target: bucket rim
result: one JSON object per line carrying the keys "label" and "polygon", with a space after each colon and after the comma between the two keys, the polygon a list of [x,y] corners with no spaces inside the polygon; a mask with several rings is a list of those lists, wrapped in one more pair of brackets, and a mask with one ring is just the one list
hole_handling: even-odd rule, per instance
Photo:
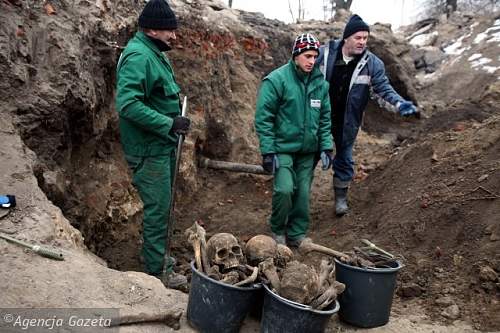
{"label": "bucket rim", "polygon": [[195,261],[193,259],[190,264],[192,272],[198,276],[202,278],[220,286],[221,286],[240,291],[254,291],[262,288],[262,284],[260,283],[255,283],[253,284],[249,287],[243,287],[235,286],[218,281],[210,277],[196,269],[195,265]]}
{"label": "bucket rim", "polygon": [[333,309],[329,310],[316,310],[311,308],[310,306],[289,300],[277,294],[270,289],[266,284],[262,284],[262,285],[266,292],[267,293],[272,297],[280,301],[285,303],[294,308],[299,310],[311,312],[317,314],[324,315],[328,315],[333,314],[339,311],[340,307],[340,303],[336,299],[335,302],[335,306]]}
{"label": "bucket rim", "polygon": [[337,264],[347,269],[363,272],[370,273],[391,273],[396,272],[403,268],[405,266],[399,260],[395,260],[398,266],[397,267],[385,268],[365,268],[349,265],[340,261],[336,258],[334,258],[335,263],[337,266]]}

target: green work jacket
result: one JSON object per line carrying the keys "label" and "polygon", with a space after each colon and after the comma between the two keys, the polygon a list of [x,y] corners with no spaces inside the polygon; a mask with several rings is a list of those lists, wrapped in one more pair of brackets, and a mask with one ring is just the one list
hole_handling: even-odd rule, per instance
{"label": "green work jacket", "polygon": [[331,131],[330,103],[329,98],[329,87],[317,65],[309,75],[298,70],[294,62],[291,59],[288,63],[276,69],[263,79],[257,100],[255,119],[255,127],[259,138],[261,154],[276,153],[310,153],[333,149],[333,141]]}
{"label": "green work jacket", "polygon": [[176,144],[177,136],[170,133],[174,117],[180,115],[179,95],[180,89],[176,82],[171,64],[168,59],[150,39],[142,32],[138,32],[129,42],[120,57],[117,67],[117,79],[116,108],[119,114],[120,135],[123,148],[126,155],[146,156],[164,155],[172,151]]}

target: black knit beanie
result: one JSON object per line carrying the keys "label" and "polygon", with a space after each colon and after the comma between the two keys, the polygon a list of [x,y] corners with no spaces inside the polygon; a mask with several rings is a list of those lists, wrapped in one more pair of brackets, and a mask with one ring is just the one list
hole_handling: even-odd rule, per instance
{"label": "black knit beanie", "polygon": [[151,0],[148,1],[139,17],[138,23],[139,27],[143,28],[159,30],[175,30],[178,26],[176,17],[174,13],[171,9],[168,4],[165,0]]}
{"label": "black knit beanie", "polygon": [[361,17],[355,14],[351,17],[346,25],[344,30],[342,39],[345,39],[359,31],[365,31],[370,32],[370,29],[367,23],[364,22]]}

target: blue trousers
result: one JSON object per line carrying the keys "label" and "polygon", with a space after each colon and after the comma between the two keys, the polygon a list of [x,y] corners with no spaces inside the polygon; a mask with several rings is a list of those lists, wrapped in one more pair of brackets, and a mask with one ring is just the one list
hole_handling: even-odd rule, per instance
{"label": "blue trousers", "polygon": [[334,186],[342,188],[348,187],[350,183],[354,176],[354,170],[353,149],[354,143],[346,146],[336,146],[336,154],[333,162],[334,180]]}

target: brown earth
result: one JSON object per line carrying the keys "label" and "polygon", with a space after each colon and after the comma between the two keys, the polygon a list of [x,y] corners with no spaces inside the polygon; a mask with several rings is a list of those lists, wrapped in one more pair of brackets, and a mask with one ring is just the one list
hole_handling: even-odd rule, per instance
{"label": "brown earth", "polygon": [[[37,3],[30,6],[20,1],[0,1],[0,73],[0,137],[5,146],[0,164],[2,191],[18,196],[19,206],[0,221],[0,229],[19,238],[62,248],[68,260],[54,263],[0,240],[1,277],[4,282],[0,305],[12,307],[114,307],[129,311],[186,307],[187,295],[162,288],[158,281],[142,273],[139,261],[141,206],[133,187],[119,146],[116,114],[113,108],[114,68],[120,49],[132,35],[139,7],[134,2],[82,1],[72,6],[63,0],[51,2],[56,14]],[[430,82],[414,84],[409,45],[384,25],[375,25],[370,47],[386,62],[389,77],[399,91],[422,106],[424,118],[403,120],[371,105],[356,147],[357,173],[350,199],[352,212],[341,219],[334,217],[330,172],[317,171],[312,191],[311,237],[318,243],[346,251],[364,237],[403,257],[406,265],[400,274],[391,323],[373,332],[464,332],[473,330],[499,330],[500,214],[500,89],[496,74],[479,73],[462,61],[444,64],[442,73]],[[272,181],[271,177],[228,173],[197,168],[198,156],[249,163],[260,162],[253,125],[253,110],[260,77],[287,60],[293,35],[302,30],[317,31],[321,40],[340,35],[342,22],[328,24],[317,22],[289,26],[256,15],[229,9],[216,1],[172,1],[181,23],[178,42],[171,55],[182,89],[189,97],[193,129],[185,144],[177,204],[173,251],[179,259],[177,270],[187,273],[192,255],[182,233],[195,221],[201,221],[209,233],[232,232],[244,241],[258,233],[269,233],[266,222],[270,209]],[[332,319],[329,331],[354,331]],[[458,317],[441,313],[453,304],[459,305]],[[482,27],[489,27],[497,16],[478,18]],[[447,22],[447,30],[459,35],[462,28]],[[258,331],[255,321],[246,323],[244,331]],[[319,255],[303,259],[319,263]],[[140,326],[145,333],[155,326]],[[182,330],[191,331],[183,321]]]}

